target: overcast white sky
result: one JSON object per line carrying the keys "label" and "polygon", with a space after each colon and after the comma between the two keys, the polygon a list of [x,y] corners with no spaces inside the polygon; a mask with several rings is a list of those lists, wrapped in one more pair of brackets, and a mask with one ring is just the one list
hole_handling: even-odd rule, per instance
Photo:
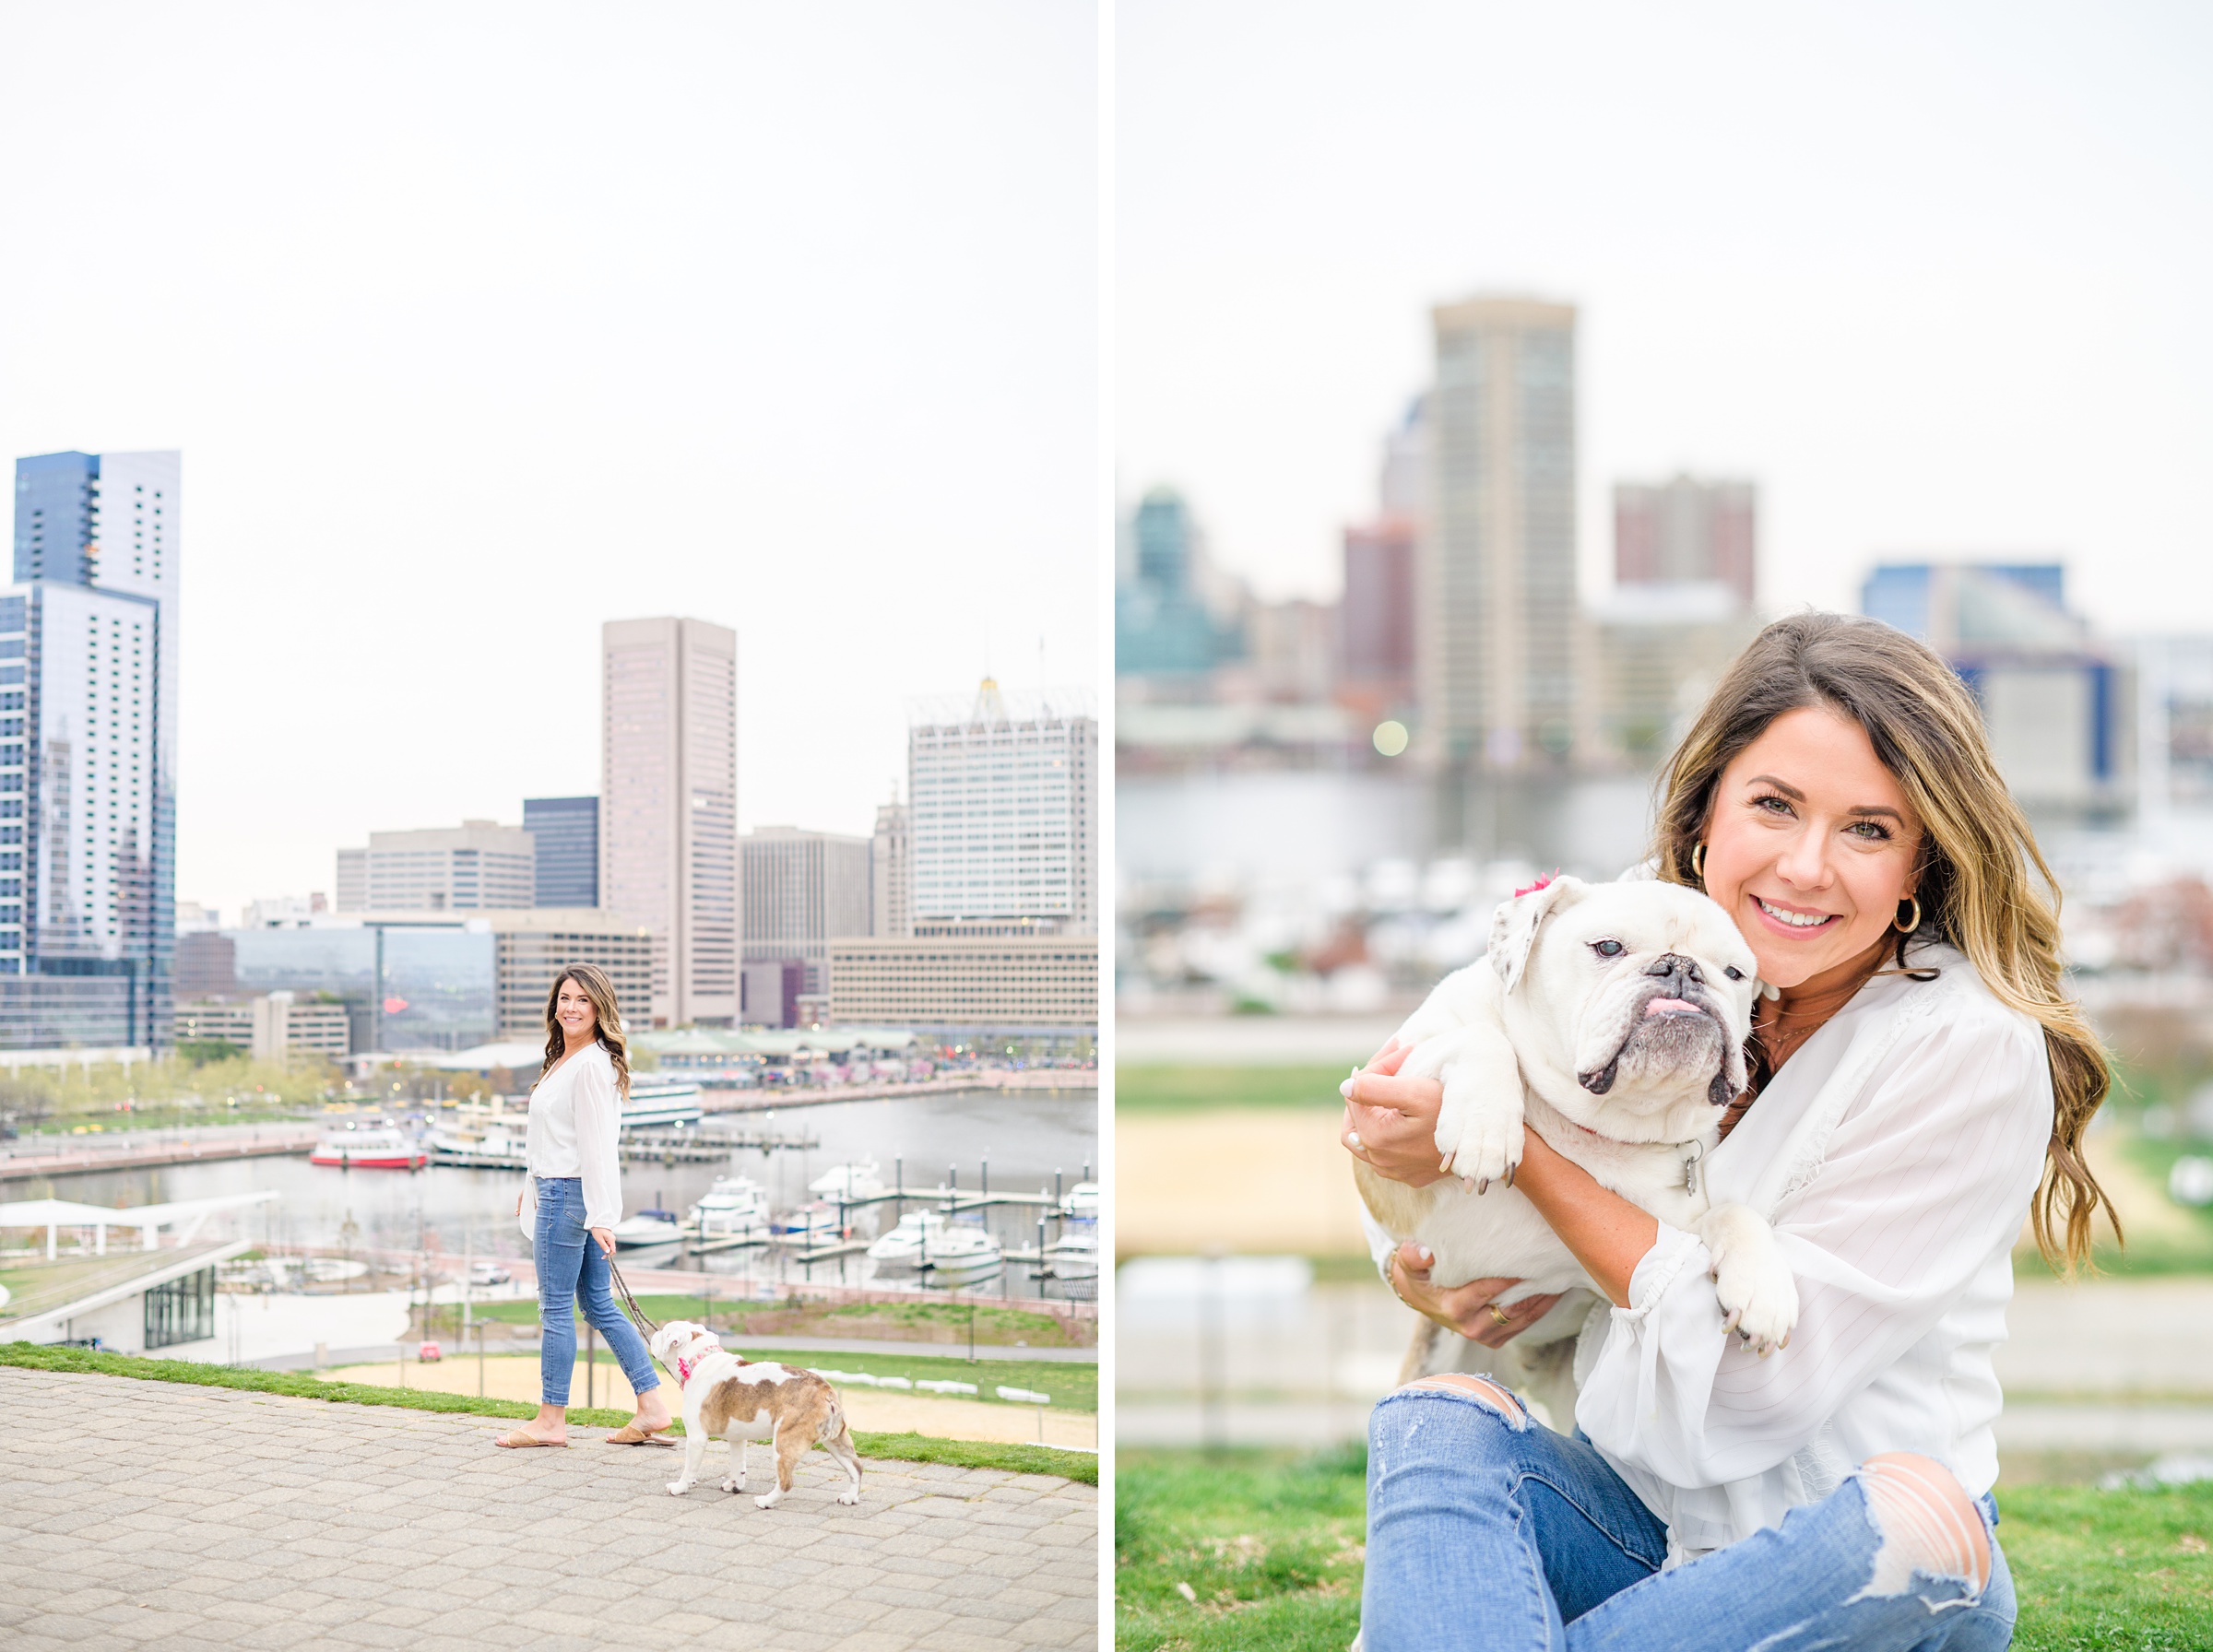
{"label": "overcast white sky", "polygon": [[740,819],[863,832],[904,761],[904,695],[970,688],[988,661],[1010,685],[1092,680],[1097,669],[1095,18],[1079,0],[950,0],[822,5],[33,5],[0,2],[0,454],[179,447],[185,466],[178,895],[222,906],[331,886],[334,850],[375,830],[518,818],[522,797],[598,789],[598,627],[608,618],[690,613],[740,631]]}
{"label": "overcast white sky", "polygon": [[1528,291],[1580,303],[1582,576],[1588,592],[1610,580],[1610,482],[1688,467],[1753,477],[1762,487],[1764,606],[1851,606],[1870,562],[1898,553],[2063,555],[2080,605],[2109,628],[2213,628],[2213,9],[2183,4],[1329,4],[1283,0],[1120,0],[1118,90],[1118,485],[1131,494],[1165,479],[1188,491],[1222,560],[1273,596],[1335,593],[1341,525],[1370,510],[1379,439],[1429,374],[1428,306],[1481,290]]}

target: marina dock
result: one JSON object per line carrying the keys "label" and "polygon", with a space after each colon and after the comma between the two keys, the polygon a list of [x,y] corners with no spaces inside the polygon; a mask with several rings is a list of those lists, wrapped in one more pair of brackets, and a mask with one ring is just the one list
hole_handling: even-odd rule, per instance
{"label": "marina dock", "polygon": [[80,1145],[80,1139],[72,1139],[69,1146],[48,1150],[27,1150],[20,1141],[0,1154],[0,1183],[41,1177],[157,1167],[183,1163],[307,1153],[315,1146],[317,1128],[309,1125],[295,1130],[279,1126],[250,1138],[179,1139],[174,1140],[108,1145]]}

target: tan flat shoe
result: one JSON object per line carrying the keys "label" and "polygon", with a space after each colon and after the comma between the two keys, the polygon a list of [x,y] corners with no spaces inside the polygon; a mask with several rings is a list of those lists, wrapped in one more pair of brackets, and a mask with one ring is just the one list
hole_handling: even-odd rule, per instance
{"label": "tan flat shoe", "polygon": [[550,1447],[567,1448],[567,1440],[553,1441],[542,1439],[531,1435],[518,1428],[511,1431],[495,1441],[495,1445],[508,1448],[532,1448]]}
{"label": "tan flat shoe", "polygon": [[607,1436],[604,1443],[628,1446],[647,1446],[673,1448],[676,1441],[656,1437],[662,1430],[643,1431],[633,1422],[625,1425],[617,1432]]}

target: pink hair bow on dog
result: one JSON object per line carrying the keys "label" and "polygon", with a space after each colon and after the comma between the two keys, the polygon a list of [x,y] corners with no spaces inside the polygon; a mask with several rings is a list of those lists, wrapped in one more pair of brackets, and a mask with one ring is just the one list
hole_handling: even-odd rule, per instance
{"label": "pink hair bow on dog", "polygon": [[1544,891],[1560,873],[1556,867],[1553,873],[1542,876],[1527,888],[1518,889],[1514,891],[1514,898],[1518,899],[1523,896]]}

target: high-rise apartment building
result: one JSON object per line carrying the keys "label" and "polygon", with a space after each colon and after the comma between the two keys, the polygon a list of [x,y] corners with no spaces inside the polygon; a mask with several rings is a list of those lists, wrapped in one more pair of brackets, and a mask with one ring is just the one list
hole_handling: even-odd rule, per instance
{"label": "high-rise apartment building", "polygon": [[1434,761],[1454,764],[1475,761],[1504,772],[1566,759],[1575,738],[1576,537],[1575,308],[1517,298],[1479,298],[1433,311],[1437,381],[1427,404],[1429,485],[1417,567],[1416,652],[1424,739]]}
{"label": "high-rise apartment building", "polygon": [[598,797],[593,796],[525,799],[523,827],[533,836],[535,847],[535,904],[543,907],[586,908],[598,906]]}
{"label": "high-rise apartment building", "polygon": [[1661,484],[1618,482],[1614,489],[1615,580],[1622,584],[1713,583],[1726,587],[1743,608],[1751,608],[1756,602],[1756,490],[1751,482],[1701,479],[1679,474]]}
{"label": "high-rise apartment building", "polygon": [[70,452],[18,459],[16,475],[13,583],[0,593],[0,1047],[166,1046],[171,1041],[179,572],[181,549],[181,456],[174,452],[94,454]]}
{"label": "high-rise apartment building", "polygon": [[736,632],[692,618],[657,618],[606,623],[603,628],[603,704],[599,905],[650,927],[656,941],[651,1025],[733,1024],[739,1013],[740,896],[736,823]]}
{"label": "high-rise apartment building", "polygon": [[520,908],[535,904],[536,871],[532,834],[524,829],[484,820],[467,820],[459,828],[372,832],[368,847],[338,850],[337,871],[337,911],[457,911]]}
{"label": "high-rise apartment building", "polygon": [[1097,727],[1090,694],[1081,689],[1011,694],[986,678],[974,696],[923,699],[911,703],[908,789],[913,852],[912,925],[916,935],[945,934],[979,922],[998,932],[1096,932]]}
{"label": "high-rise apartment building", "polygon": [[1403,516],[1388,516],[1344,531],[1343,559],[1343,591],[1337,615],[1339,636],[1339,698],[1378,717],[1410,702],[1414,690],[1415,620],[1414,576],[1418,534],[1415,520]]}
{"label": "high-rise apartment building", "polygon": [[894,798],[878,807],[871,841],[870,936],[897,937],[912,934],[912,867],[908,806]]}
{"label": "high-rise apartment building", "polygon": [[806,963],[805,994],[826,993],[827,944],[831,938],[869,936],[873,849],[871,839],[779,826],[763,826],[745,835],[741,843],[745,960],[749,963],[797,959]]}

